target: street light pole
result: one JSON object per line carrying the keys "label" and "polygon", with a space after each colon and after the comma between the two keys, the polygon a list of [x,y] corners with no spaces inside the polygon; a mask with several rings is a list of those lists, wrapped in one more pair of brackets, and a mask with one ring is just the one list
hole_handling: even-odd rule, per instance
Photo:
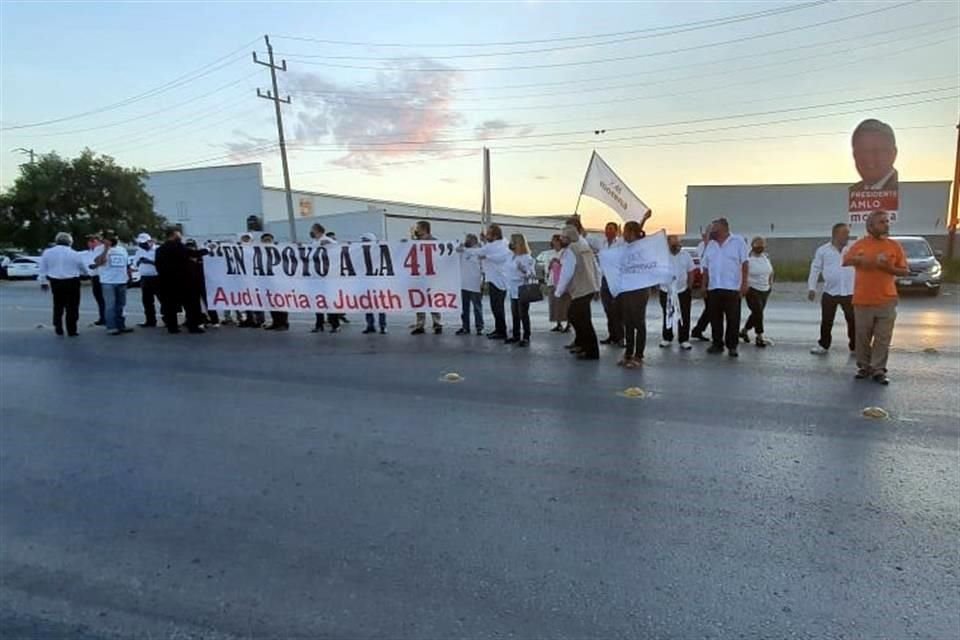
{"label": "street light pole", "polygon": [[35,160],[35,153],[34,149],[30,148],[25,148],[19,147],[21,148],[16,148],[11,151],[27,155],[29,155],[30,161],[29,159],[29,164],[34,164]]}

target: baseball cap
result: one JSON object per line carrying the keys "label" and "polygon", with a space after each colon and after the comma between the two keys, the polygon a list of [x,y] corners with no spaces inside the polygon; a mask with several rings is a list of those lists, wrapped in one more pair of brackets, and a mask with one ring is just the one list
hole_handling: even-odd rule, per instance
{"label": "baseball cap", "polygon": [[148,242],[152,240],[150,234],[144,232],[139,234],[136,238],[136,243],[140,244]]}

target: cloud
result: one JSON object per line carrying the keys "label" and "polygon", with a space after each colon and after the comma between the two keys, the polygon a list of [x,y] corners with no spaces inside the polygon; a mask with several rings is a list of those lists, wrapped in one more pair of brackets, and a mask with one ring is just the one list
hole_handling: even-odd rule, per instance
{"label": "cloud", "polygon": [[[460,72],[427,58],[405,58],[392,61],[388,70],[378,72],[374,80],[359,86],[347,86],[313,73],[290,73],[288,87],[294,98],[295,117],[291,126],[295,145],[335,145],[345,153],[332,162],[337,165],[377,172],[380,165],[396,159],[413,160],[447,155],[453,145],[442,140],[456,136],[449,132],[463,122],[463,116],[453,108],[455,90],[460,81]],[[424,72],[425,68],[449,70]]]}
{"label": "cloud", "polygon": [[516,125],[502,119],[485,120],[474,128],[476,138],[482,141],[494,138],[508,136],[526,136],[533,132],[534,127],[527,125]]}
{"label": "cloud", "polygon": [[276,140],[267,138],[252,136],[240,130],[235,129],[232,133],[238,139],[226,143],[227,152],[230,154],[230,159],[237,162],[246,160],[256,157],[264,150],[276,144]]}
{"label": "cloud", "polygon": [[447,183],[453,184],[458,182],[459,181],[455,178],[451,177],[444,177],[439,179],[442,180],[440,181]]}
{"label": "cloud", "polygon": [[550,176],[541,175],[532,176],[534,180],[541,181],[550,180]]}

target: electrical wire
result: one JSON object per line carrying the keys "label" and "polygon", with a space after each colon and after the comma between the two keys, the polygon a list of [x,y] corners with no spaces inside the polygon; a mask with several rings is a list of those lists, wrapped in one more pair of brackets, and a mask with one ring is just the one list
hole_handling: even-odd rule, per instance
{"label": "electrical wire", "polygon": [[513,46],[617,37],[632,35],[654,33],[659,31],[701,25],[709,25],[719,21],[751,19],[757,17],[765,17],[773,12],[783,12],[793,7],[797,10],[819,5],[825,2],[811,2],[804,5],[795,5],[726,17],[640,29],[600,34],[590,34],[542,39],[506,41],[498,41],[478,43],[386,43],[320,39],[300,36],[276,34],[272,35],[275,39],[280,39],[346,46],[420,48],[450,48],[473,47]]}
{"label": "electrical wire", "polygon": [[[206,76],[234,63],[240,59],[237,54],[255,44],[260,38],[248,42],[229,53],[213,61],[154,88],[111,104],[71,115],[36,122],[5,126],[0,129],[0,131],[5,131],[39,127],[80,118],[123,107],[160,94]],[[225,60],[224,64],[217,64]]]}
{"label": "electrical wire", "polygon": [[[705,25],[701,23],[675,29],[658,31],[653,33],[643,30],[643,32],[598,42],[562,45],[515,51],[485,52],[439,56],[430,56],[431,60],[444,60],[538,54],[609,45],[668,36],[737,23],[784,14],[830,3],[835,0],[820,0],[804,4],[790,5],[774,10],[749,14],[743,17],[715,21]],[[301,58],[322,58],[329,60],[387,61],[391,58],[372,56],[329,55],[323,54],[302,54],[294,52],[281,52],[277,55],[297,55]]]}
{"label": "electrical wire", "polygon": [[[905,2],[883,6],[875,9],[815,23],[797,26],[785,29],[738,37],[733,39],[638,54],[588,60],[540,64],[462,68],[446,67],[403,67],[404,72],[423,73],[427,72],[448,73],[461,73],[559,68],[618,62],[683,53],[777,36],[858,19],[915,4],[920,0],[909,0]],[[330,68],[372,70],[381,72],[395,70],[395,67],[360,65],[351,65],[303,60],[302,56],[288,54],[286,58],[308,65],[316,65]]]}

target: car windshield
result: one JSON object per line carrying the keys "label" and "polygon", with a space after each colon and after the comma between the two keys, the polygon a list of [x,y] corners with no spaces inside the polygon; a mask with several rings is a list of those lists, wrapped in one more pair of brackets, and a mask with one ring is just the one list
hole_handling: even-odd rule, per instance
{"label": "car windshield", "polygon": [[931,257],[933,254],[928,243],[924,240],[918,240],[900,240],[900,242],[908,259],[918,259]]}

